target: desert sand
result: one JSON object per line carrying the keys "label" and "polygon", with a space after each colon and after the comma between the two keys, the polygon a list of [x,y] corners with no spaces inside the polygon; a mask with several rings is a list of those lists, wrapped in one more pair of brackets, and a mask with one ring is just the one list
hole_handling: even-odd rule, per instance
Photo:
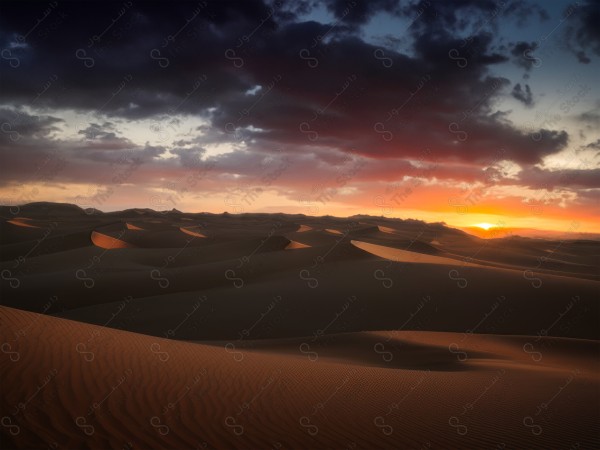
{"label": "desert sand", "polygon": [[378,226],[379,231],[386,233],[392,234],[396,231],[393,228],[381,226]]}
{"label": "desert sand", "polygon": [[438,224],[366,216],[343,218],[274,214],[197,214],[139,209],[108,213],[63,204],[35,203],[14,208],[0,207],[1,335],[1,448],[538,448],[600,448],[599,242],[588,240],[554,240],[512,237],[484,239]]}
{"label": "desert sand", "polygon": [[7,220],[7,223],[9,223],[13,225],[21,227],[36,228],[41,228],[38,226],[34,225],[28,221],[30,220],[26,218],[16,218],[12,220]]}
{"label": "desert sand", "polygon": [[2,394],[4,438],[11,447],[38,448],[55,443],[60,447],[120,448],[129,445],[159,448],[458,448],[468,444],[478,448],[569,447],[578,442],[584,449],[597,446],[599,390],[597,355],[600,345],[593,341],[543,337],[537,344],[544,349],[539,356],[522,351],[532,339],[527,337],[421,332],[358,332],[302,339],[231,342],[211,345],[179,342],[75,322],[2,307],[0,313],[5,354],[1,364],[5,389]]}
{"label": "desert sand", "polygon": [[[92,231],[90,238],[92,243],[96,246],[105,249],[128,248],[134,247],[134,245],[120,239],[101,233],[94,231]],[[128,229],[132,228],[127,227]]]}
{"label": "desert sand", "polygon": [[126,228],[130,230],[134,230],[143,231],[144,229],[142,228],[132,224],[128,222],[126,222]]}
{"label": "desert sand", "polygon": [[290,243],[284,248],[287,250],[291,250],[304,248],[308,248],[311,246],[309,245],[303,244],[299,242],[295,241],[290,241]]}
{"label": "desert sand", "polygon": [[190,230],[186,228],[182,227],[180,227],[180,230],[186,234],[196,237],[205,238],[207,237],[203,234],[196,231]]}
{"label": "desert sand", "polygon": [[300,226],[297,231],[298,232],[303,232],[312,230],[312,228],[306,225],[300,225]]}
{"label": "desert sand", "polygon": [[406,250],[403,250],[391,247],[368,243],[352,239],[351,244],[367,252],[388,260],[399,262],[431,264],[471,267],[483,267],[479,265],[450,258],[431,255],[423,253]]}

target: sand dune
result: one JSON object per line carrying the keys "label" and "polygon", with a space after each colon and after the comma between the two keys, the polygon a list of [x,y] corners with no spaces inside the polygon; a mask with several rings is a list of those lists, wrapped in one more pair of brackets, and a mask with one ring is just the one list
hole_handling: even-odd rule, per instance
{"label": "sand dune", "polygon": [[123,228],[122,224],[116,222],[95,228],[95,231],[126,242],[134,247],[141,248],[186,248],[190,246],[200,246],[206,244],[205,240],[198,237],[194,228],[186,228],[186,231],[181,230],[179,226],[175,227],[173,223],[147,224],[145,222],[139,224],[143,231]]}
{"label": "sand dune", "polygon": [[290,242],[285,248],[285,250],[299,249],[304,248],[308,248],[311,246],[295,241],[290,241]]}
{"label": "sand dune", "polygon": [[127,229],[129,230],[133,230],[140,231],[144,230],[143,228],[136,226],[127,222],[126,225]]}
{"label": "sand dune", "polygon": [[206,238],[206,235],[203,234],[183,227],[180,227],[180,230],[184,233],[195,237]]}
{"label": "sand dune", "polygon": [[350,243],[358,248],[375,255],[392,261],[413,263],[445,265],[471,267],[484,267],[480,265],[466,262],[455,259],[431,255],[389,247],[353,240]]}
{"label": "sand dune", "polygon": [[296,240],[312,247],[322,247],[333,246],[342,236],[344,240],[349,242],[348,236],[344,236],[313,229],[314,230],[305,231],[301,233],[297,232],[286,233],[285,236],[292,240]]}
{"label": "sand dune", "polygon": [[379,231],[386,233],[393,234],[395,233],[395,230],[391,228],[382,226],[378,226]]}
{"label": "sand dune", "polygon": [[94,231],[91,234],[91,240],[94,245],[101,248],[106,249],[126,248],[130,248],[134,247],[132,244],[108,235]]}
{"label": "sand dune", "polygon": [[[23,228],[0,222],[2,244],[0,268],[3,272],[1,304],[32,311],[42,311],[50,296],[60,292],[60,298],[46,312],[98,324],[106,323],[125,295],[135,298],[119,320],[109,322],[119,328],[163,336],[165,329],[175,327],[201,295],[210,298],[216,310],[199,326],[197,317],[178,328],[178,339],[219,339],[232,337],[244,326],[243,317],[258,317],[265,309],[264,300],[276,294],[285,299],[284,305],[273,314],[278,320],[266,320],[254,329],[260,337],[289,337],[310,333],[331,319],[338,301],[353,295],[361,301],[330,328],[331,332],[369,330],[397,327],[408,319],[422,297],[431,296],[430,305],[404,328],[462,332],[475,326],[498,297],[506,297],[500,308],[477,329],[481,333],[536,334],[564,316],[548,333],[549,335],[598,339],[598,283],[592,276],[599,245],[590,242],[568,243],[509,239],[497,244],[485,240],[485,245],[441,226],[399,221],[392,223],[398,234],[370,233],[353,237],[354,230],[364,230],[348,219],[311,218],[319,229],[298,233],[298,217],[264,215],[189,215],[196,224],[212,231],[209,238],[198,238],[179,231],[184,215],[175,215],[170,219],[148,210],[143,217],[128,212],[145,231],[126,230],[122,213],[110,213],[99,216],[68,216],[46,237],[46,229]],[[90,239],[92,230],[125,242],[135,248],[114,252],[93,245]],[[393,253],[388,260],[353,245],[352,240],[408,252],[404,259]],[[536,262],[538,249],[552,249],[570,269],[548,271],[551,261]],[[411,262],[429,260],[432,256],[452,259],[452,265]],[[291,241],[310,246],[299,251],[284,251]],[[434,236],[451,255],[426,243]],[[348,231],[347,236],[323,232],[324,227]],[[574,297],[578,301],[565,316],[564,309]],[[531,259],[530,266],[517,266],[526,257]],[[31,209],[27,216],[41,220]],[[468,266],[463,262],[466,257],[474,258]],[[580,260],[587,265],[571,265]],[[146,221],[160,219],[156,225]]]}
{"label": "sand dune", "polygon": [[16,218],[11,220],[7,220],[7,223],[21,227],[34,228],[39,228],[41,227],[28,223],[27,224],[27,219],[21,218]]}
{"label": "sand dune", "polygon": [[[0,206],[0,336],[1,342],[0,439],[2,448],[318,448],[600,448],[599,369],[600,314],[598,260],[600,242],[588,240],[558,241],[512,237],[483,240],[439,224],[364,216],[345,218],[276,214],[194,214],[135,209],[105,213],[64,205],[41,203],[23,206],[17,216],[13,208]],[[18,226],[8,219],[39,227]]]}
{"label": "sand dune", "polygon": [[283,341],[233,342],[206,345],[180,342],[134,334],[0,307],[3,384],[12,388],[1,390],[4,447],[41,448],[67,442],[69,448],[121,448],[125,443],[146,448],[549,448],[569,448],[576,441],[583,449],[600,446],[600,425],[596,419],[599,393],[597,342],[546,338],[541,362],[522,350],[529,338],[466,335],[448,333],[406,332],[358,333]]}

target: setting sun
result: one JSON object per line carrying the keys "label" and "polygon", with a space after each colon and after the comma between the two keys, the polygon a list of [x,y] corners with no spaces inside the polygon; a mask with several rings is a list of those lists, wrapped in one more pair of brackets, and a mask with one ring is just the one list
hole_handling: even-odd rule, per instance
{"label": "setting sun", "polygon": [[497,226],[486,222],[482,222],[474,225],[476,227],[481,228],[485,230],[489,230],[489,229],[494,227]]}

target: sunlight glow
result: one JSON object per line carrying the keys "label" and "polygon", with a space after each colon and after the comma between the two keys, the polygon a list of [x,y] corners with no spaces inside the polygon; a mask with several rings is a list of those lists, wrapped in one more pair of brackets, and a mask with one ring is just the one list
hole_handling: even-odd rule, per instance
{"label": "sunlight glow", "polygon": [[495,227],[496,225],[485,222],[484,222],[473,225],[476,227],[481,228],[485,230],[489,230],[491,228]]}

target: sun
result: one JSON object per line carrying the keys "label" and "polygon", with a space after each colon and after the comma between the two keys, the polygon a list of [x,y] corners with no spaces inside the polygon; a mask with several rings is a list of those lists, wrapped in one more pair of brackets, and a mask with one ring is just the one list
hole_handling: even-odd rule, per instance
{"label": "sun", "polygon": [[485,222],[484,222],[473,225],[476,227],[481,228],[485,230],[489,230],[491,228],[495,227],[495,225]]}

